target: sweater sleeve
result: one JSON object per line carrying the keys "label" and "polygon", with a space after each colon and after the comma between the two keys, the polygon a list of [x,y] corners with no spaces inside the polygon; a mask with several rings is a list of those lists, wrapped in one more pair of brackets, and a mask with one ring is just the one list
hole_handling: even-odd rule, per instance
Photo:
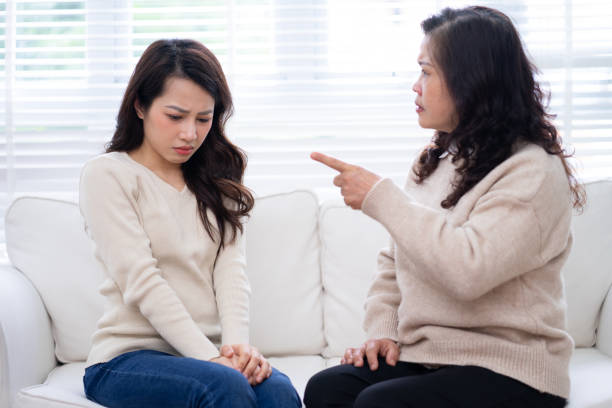
{"label": "sweater sleeve", "polygon": [[138,179],[109,159],[97,159],[88,163],[82,171],[80,186],[80,207],[89,234],[95,244],[97,256],[105,266],[107,273],[121,291],[123,300],[126,304],[137,308],[159,334],[175,349],[184,356],[207,360],[219,355],[217,348],[202,332],[195,323],[179,297],[164,278],[151,251],[150,242],[139,217],[138,204]]}
{"label": "sweater sleeve", "polygon": [[390,247],[381,249],[378,256],[378,273],[368,292],[365,307],[365,317],[363,326],[368,338],[390,338],[396,342],[398,339],[398,309],[401,298],[400,292],[396,280],[396,269],[394,255],[394,243],[392,239],[389,246]]}
{"label": "sweater sleeve", "polygon": [[246,273],[245,236],[238,231],[234,242],[225,245],[218,254],[213,273],[213,279],[217,305],[219,313],[222,331],[222,344],[234,344],[249,343],[249,311],[250,287]]}
{"label": "sweater sleeve", "polygon": [[[553,183],[539,172],[533,172],[527,163],[517,163],[477,199],[465,223],[454,226],[445,212],[420,205],[406,193],[387,179],[375,186],[368,196],[362,207],[365,213],[383,224],[396,242],[397,251],[403,251],[414,265],[414,272],[455,298],[467,301],[474,300],[501,284],[517,276],[541,266],[560,251],[547,244],[543,244],[542,236],[547,237],[557,224],[565,224],[571,214],[569,207],[557,193],[562,190],[552,191],[556,186],[567,185],[566,181]],[[533,205],[547,208],[551,214],[538,217]],[[559,248],[564,248],[563,236],[567,233],[561,234]],[[562,225],[560,231],[567,228]]]}

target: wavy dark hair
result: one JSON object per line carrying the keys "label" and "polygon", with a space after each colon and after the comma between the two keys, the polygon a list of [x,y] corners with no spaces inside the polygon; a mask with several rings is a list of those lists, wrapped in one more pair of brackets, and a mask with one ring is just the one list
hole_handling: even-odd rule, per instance
{"label": "wavy dark hair", "polygon": [[418,183],[423,182],[438,166],[441,154],[452,149],[454,163],[460,163],[456,170],[458,177],[451,192],[441,203],[442,208],[452,208],[461,197],[498,165],[512,155],[517,141],[523,141],[540,145],[547,153],[560,157],[566,171],[572,194],[572,205],[580,211],[585,204],[585,193],[567,159],[573,155],[564,150],[561,139],[551,120],[555,117],[546,112],[545,107],[548,97],[534,77],[538,70],[525,53],[519,34],[509,18],[501,12],[487,7],[474,6],[461,9],[444,8],[439,14],[429,17],[421,23],[432,58],[441,71],[443,78],[456,109],[458,124],[452,132],[436,131],[431,144],[423,150],[414,168]]}
{"label": "wavy dark hair", "polygon": [[[250,192],[242,183],[247,161],[246,154],[226,138],[224,127],[233,111],[232,97],[225,77],[220,64],[212,52],[202,44],[193,40],[172,39],[155,41],[145,50],[137,64],[127,86],[118,115],[116,129],[112,139],[106,147],[107,152],[120,151],[129,152],[141,146],[144,137],[143,122],[137,115],[134,102],[138,101],[143,110],[147,111],[155,98],[163,93],[165,84],[169,78],[184,78],[193,81],[209,93],[213,98],[215,103],[211,129],[205,138],[203,143],[190,159],[181,166],[186,185],[196,196],[200,217],[209,236],[214,240],[217,233],[222,248],[226,242],[226,234],[231,231],[228,242],[234,242],[238,231],[243,232],[242,218],[248,215],[254,204],[254,198]],[[213,213],[217,224],[217,232],[206,215],[209,208]]]}

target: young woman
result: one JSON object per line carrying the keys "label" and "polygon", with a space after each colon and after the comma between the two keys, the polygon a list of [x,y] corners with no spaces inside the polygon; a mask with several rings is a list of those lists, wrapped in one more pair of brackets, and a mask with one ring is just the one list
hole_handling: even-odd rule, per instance
{"label": "young woman", "polygon": [[311,157],[341,172],[333,181],[341,189],[346,203],[382,223],[391,235],[391,246],[379,253],[379,272],[368,293],[364,326],[369,339],[360,347],[347,349],[340,365],[321,372],[309,380],[304,397],[306,407],[403,407],[564,407],[569,393],[568,364],[574,343],[565,328],[565,304],[560,270],[571,248],[570,222],[572,206],[580,208],[585,198],[569,167],[557,133],[543,107],[543,94],[534,78],[535,69],[526,56],[518,34],[508,17],[495,10],[478,6],[458,10],[447,9],[421,23],[425,36],[418,59],[422,72],[414,87],[420,126],[436,130],[431,143],[418,158],[404,190],[366,170],[315,152]]}
{"label": "young woman", "polygon": [[104,154],[89,161],[82,170],[80,189],[80,207],[98,259],[108,275],[100,290],[107,300],[107,306],[95,332],[84,378],[85,393],[89,399],[109,407],[300,407],[300,399],[287,377],[274,369],[256,349],[248,344],[249,287],[246,275],[242,220],[253,207],[254,199],[241,182],[247,159],[226,137],[224,127],[232,111],[232,100],[221,66],[212,53],[200,43],[188,40],[159,40],[150,45],[141,57],[130,80],[119,111],[116,131]]}

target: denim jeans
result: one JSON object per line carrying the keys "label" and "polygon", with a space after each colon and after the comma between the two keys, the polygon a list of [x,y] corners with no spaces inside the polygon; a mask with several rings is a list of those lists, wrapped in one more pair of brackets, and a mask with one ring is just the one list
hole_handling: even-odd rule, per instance
{"label": "denim jeans", "polygon": [[183,357],[179,357],[152,350],[140,350],[123,354],[107,362],[93,365],[86,369],[83,381],[87,398],[102,405],[109,407],[135,408],[139,407],[180,408],[192,407],[197,408],[247,408],[251,407],[282,408],[302,407],[300,398],[287,376],[274,369],[270,377],[260,384],[252,387],[243,375],[237,370],[212,362]]}

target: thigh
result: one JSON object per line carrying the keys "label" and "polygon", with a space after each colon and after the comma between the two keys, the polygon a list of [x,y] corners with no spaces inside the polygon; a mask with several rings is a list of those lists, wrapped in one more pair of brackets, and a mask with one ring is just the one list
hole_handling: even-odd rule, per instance
{"label": "thigh", "polygon": [[447,366],[421,375],[394,379],[373,385],[364,390],[358,397],[355,404],[355,408],[369,407],[404,408],[431,406],[439,407],[476,408],[511,408],[515,407],[528,408],[560,408],[565,406],[565,400],[559,397],[540,392],[525,384],[511,378],[481,367],[469,366]]}
{"label": "thigh", "polygon": [[301,401],[299,396],[288,377],[276,369],[272,367],[272,374],[263,382],[253,387],[256,396],[258,408],[297,408],[301,407]]}
{"label": "thigh", "polygon": [[98,364],[87,368],[84,379],[85,391],[88,398],[107,407],[137,408],[144,407],[172,408],[220,406],[255,406],[255,395],[247,381],[238,371],[216,363],[189,358],[173,356],[168,354],[150,350],[142,350],[123,354],[106,363]]}
{"label": "thigh", "polygon": [[363,367],[356,367],[348,364],[335,366],[315,374],[309,381],[305,389],[304,401],[307,408],[338,407],[352,407],[356,398],[363,390],[372,385],[392,379],[407,376],[419,375],[427,371],[422,365],[403,362],[398,362],[395,367],[388,365],[383,358],[379,358],[379,368],[374,371],[370,370],[366,362]]}

